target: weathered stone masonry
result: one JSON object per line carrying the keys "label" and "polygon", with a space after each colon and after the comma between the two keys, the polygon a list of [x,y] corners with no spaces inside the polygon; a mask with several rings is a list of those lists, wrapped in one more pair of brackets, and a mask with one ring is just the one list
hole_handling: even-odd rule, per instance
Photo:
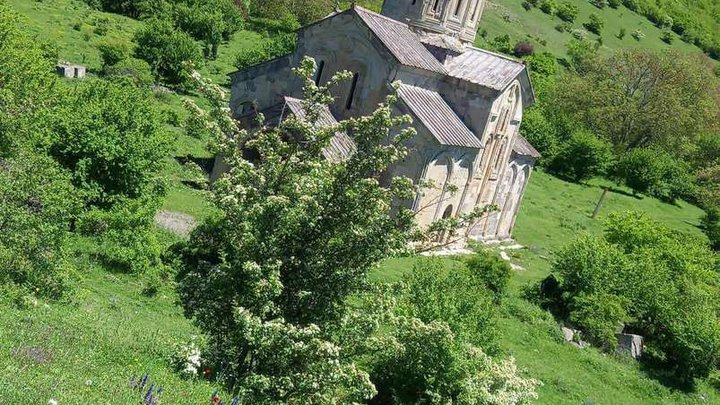
{"label": "weathered stone masonry", "polygon": [[500,208],[468,230],[470,239],[488,241],[510,238],[521,199],[538,153],[518,132],[524,110],[535,101],[527,67],[520,62],[472,46],[485,0],[386,0],[380,15],[356,6],[299,30],[297,47],[294,53],[232,74],[231,108],[237,119],[246,119],[259,110],[279,115],[286,111],[297,113],[298,98],[302,96],[302,82],[290,71],[305,56],[312,56],[318,64],[316,82],[326,82],[336,71],[347,70],[353,72],[353,78],[335,91],[336,101],[325,114],[328,120],[370,114],[391,90],[390,83],[401,81],[397,112],[411,114],[418,133],[409,143],[412,152],[403,163],[395,167],[392,174],[408,176],[415,181],[432,179],[438,187],[423,191],[412,203],[421,226],[438,219],[472,211],[476,206],[494,203]]}

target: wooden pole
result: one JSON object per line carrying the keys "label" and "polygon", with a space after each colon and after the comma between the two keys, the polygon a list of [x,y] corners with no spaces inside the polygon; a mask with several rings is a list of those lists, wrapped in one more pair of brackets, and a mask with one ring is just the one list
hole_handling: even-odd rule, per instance
{"label": "wooden pole", "polygon": [[591,219],[595,219],[600,209],[608,191],[608,189],[603,187],[603,191],[598,201],[594,210]]}

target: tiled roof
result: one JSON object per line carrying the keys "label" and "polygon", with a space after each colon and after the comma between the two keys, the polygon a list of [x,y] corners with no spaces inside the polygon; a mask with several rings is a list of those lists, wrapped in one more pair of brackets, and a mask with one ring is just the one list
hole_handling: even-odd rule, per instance
{"label": "tiled roof", "polygon": [[441,63],[434,57],[420,41],[418,35],[411,30],[406,24],[400,22],[356,6],[353,9],[362,20],[369,28],[397,59],[402,64],[432,71],[444,74],[448,73]]}
{"label": "tiled roof", "polygon": [[[323,153],[326,158],[333,162],[338,162],[349,158],[356,150],[356,146],[352,139],[344,132],[337,132],[333,138],[331,138],[329,145],[323,149]],[[285,96],[285,105],[290,111],[294,115],[299,119],[304,119],[306,115],[302,104],[302,100]],[[327,106],[323,106],[320,111],[317,124],[321,126],[329,126],[336,125],[337,121],[329,110]]]}
{"label": "tiled roof", "polygon": [[513,145],[513,151],[519,155],[528,156],[532,157],[536,159],[541,156],[539,152],[520,134],[517,134],[515,141]]}
{"label": "tiled roof", "polygon": [[477,148],[483,147],[480,140],[473,134],[438,93],[433,91],[407,85],[401,84],[398,91],[399,96],[411,111],[442,145],[447,145]]}
{"label": "tiled roof", "polygon": [[523,64],[512,59],[477,48],[472,47],[468,47],[464,52],[457,56],[448,59],[445,66],[451,76],[497,90],[502,90],[508,86],[525,68]]}

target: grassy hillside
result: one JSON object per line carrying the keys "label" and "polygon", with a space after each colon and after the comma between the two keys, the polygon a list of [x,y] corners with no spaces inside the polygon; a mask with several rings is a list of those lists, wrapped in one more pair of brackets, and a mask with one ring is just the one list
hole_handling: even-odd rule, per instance
{"label": "grassy hillside", "polygon": [[[720,400],[720,394],[707,385],[700,385],[695,393],[687,393],[669,388],[647,375],[637,362],[608,355],[594,348],[581,350],[560,340],[558,327],[548,314],[521,298],[521,287],[546,277],[550,270],[550,262],[554,249],[570,241],[582,232],[598,233],[601,229],[604,216],[614,211],[635,210],[641,211],[672,228],[696,237],[705,238],[697,226],[703,211],[686,203],[671,205],[649,197],[639,198],[630,195],[628,191],[602,180],[594,180],[585,186],[566,182],[538,170],[532,174],[515,227],[514,238],[527,249],[508,251],[514,263],[522,265],[526,270],[514,273],[511,279],[509,297],[503,302],[499,324],[500,346],[505,353],[514,356],[529,375],[542,381],[544,385],[539,390],[539,404],[649,404],[672,403],[715,403]],[[387,260],[373,276],[376,280],[397,281],[421,258],[397,258]],[[611,186],[596,220],[590,218],[604,186]],[[442,258],[450,265],[453,258]]]}
{"label": "grassy hillside", "polygon": [[[205,403],[215,387],[206,382],[183,380],[172,371],[169,358],[177,343],[185,341],[198,332],[182,314],[170,284],[153,298],[142,295],[142,285],[130,275],[112,273],[96,264],[87,254],[77,258],[82,274],[76,298],[70,303],[50,304],[30,302],[25,310],[3,305],[0,317],[0,405],[20,403],[43,404],[52,398],[60,404],[91,403],[139,403],[125,388],[130,375],[148,372],[166,388],[164,403]],[[650,198],[636,198],[621,188],[609,193],[597,220],[589,218],[603,186],[613,186],[600,180],[586,185],[570,184],[539,171],[532,175],[513,236],[528,249],[510,252],[514,261],[528,270],[513,274],[510,296],[504,303],[499,323],[501,349],[517,358],[519,365],[544,383],[538,403],[550,404],[569,403],[605,404],[624,403],[720,403],[719,393],[702,384],[696,393],[675,392],[647,376],[635,362],[609,357],[594,349],[580,350],[557,340],[557,325],[542,311],[520,298],[520,287],[548,275],[553,250],[572,239],[580,232],[599,232],[603,217],[614,210],[640,210],[678,230],[703,237],[697,226],[702,211],[685,203],[675,206]],[[90,10],[79,0],[7,1],[27,18],[28,30],[56,44],[61,59],[84,63],[97,70],[101,65],[96,47],[105,37],[130,39],[143,22]],[[489,39],[507,33],[516,41],[530,35],[533,43],[548,42],[535,48],[562,55],[571,35],[554,30],[559,20],[535,10],[525,11],[518,0],[498,0],[488,5],[481,25]],[[186,136],[178,125],[167,125],[177,138],[171,155],[167,157],[168,194],[163,207],[201,217],[211,211],[204,194],[187,182],[193,178],[193,171],[179,162],[189,155],[197,159],[210,159],[204,141]],[[606,48],[633,47],[666,48],[659,31],[644,18],[623,8],[598,10],[585,1],[576,1],[581,11],[576,24],[579,28],[591,12],[597,12],[607,22],[603,39]],[[219,49],[219,58],[203,67],[203,72],[221,83],[232,69],[236,52],[262,39],[256,32],[242,31]],[[386,261],[372,277],[393,281],[410,271],[417,258],[399,258]],[[180,96],[171,94],[156,97],[166,112],[183,116]],[[637,27],[645,32],[646,38],[638,42],[629,35]],[[690,51],[698,50],[676,39],[671,46]],[[624,41],[613,37],[624,26],[628,33]],[[375,10],[380,2],[373,0]]]}
{"label": "grassy hillside", "polygon": [[[535,47],[536,52],[548,51],[558,56],[565,56],[566,44],[573,38],[569,32],[559,32],[555,27],[562,22],[558,17],[545,14],[538,7],[526,11],[522,6],[522,0],[495,0],[487,3],[480,25],[480,32],[487,31],[485,38],[479,37],[478,44],[482,46],[497,36],[508,34],[511,38],[513,44],[520,40],[529,40]],[[663,32],[644,17],[622,6],[617,9],[606,7],[600,10],[585,0],[569,0],[578,7],[579,13],[572,27],[583,30],[583,23],[587,22],[591,13],[595,13],[605,21],[605,26],[600,36],[587,31],[587,39],[596,40],[601,36],[604,50],[627,48],[662,49],[672,48],[690,52],[700,52],[699,48],[681,41],[677,34],[672,34],[673,40],[671,44],[662,41],[661,37]],[[640,40],[634,39],[630,34],[639,28],[646,36]],[[623,39],[618,38],[621,28],[625,28],[626,34]]]}

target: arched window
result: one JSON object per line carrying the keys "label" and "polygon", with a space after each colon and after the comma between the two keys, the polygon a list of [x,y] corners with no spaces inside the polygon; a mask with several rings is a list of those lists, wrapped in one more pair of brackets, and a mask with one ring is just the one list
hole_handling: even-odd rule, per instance
{"label": "arched window", "polygon": [[439,8],[440,2],[440,0],[435,0],[434,6],[433,7],[433,11],[437,12]]}
{"label": "arched window", "polygon": [[346,103],[346,109],[349,110],[351,109],[356,89],[359,78],[359,73],[354,73],[353,77],[350,90]]}
{"label": "arched window", "polygon": [[473,12],[471,20],[474,21],[476,21],[481,5],[481,2],[484,0],[479,0],[476,4]]}
{"label": "arched window", "polygon": [[453,205],[451,204],[447,206],[443,213],[442,218],[443,219],[448,219],[452,217],[453,209]]}
{"label": "arched window", "polygon": [[320,62],[318,63],[314,81],[316,86],[319,86],[322,76],[325,64],[324,60],[320,60]]}
{"label": "arched window", "polygon": [[453,15],[458,16],[461,10],[461,6],[463,5],[463,0],[457,0],[456,8]]}

